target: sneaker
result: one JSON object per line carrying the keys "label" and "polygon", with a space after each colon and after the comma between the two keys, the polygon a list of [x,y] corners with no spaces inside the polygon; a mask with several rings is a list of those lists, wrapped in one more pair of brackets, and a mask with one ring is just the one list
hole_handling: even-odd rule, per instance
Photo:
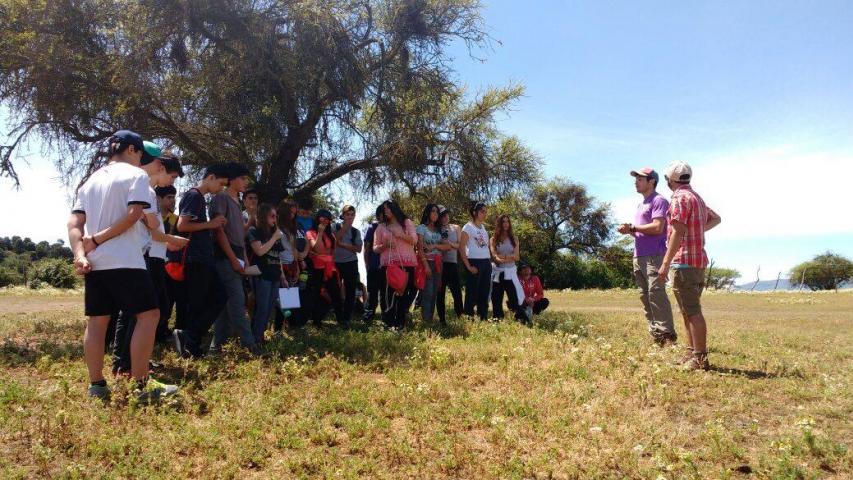
{"label": "sneaker", "polygon": [[94,385],[90,384],[88,388],[88,395],[93,398],[96,398],[105,402],[109,401],[110,395],[110,390],[108,386],[104,385]]}
{"label": "sneaker", "polygon": [[707,359],[707,352],[695,352],[691,358],[691,359],[684,363],[683,369],[689,371],[704,370],[706,371],[710,369],[710,365]]}
{"label": "sneaker", "polygon": [[144,389],[135,389],[134,392],[137,404],[147,405],[160,400],[160,399],[169,397],[176,394],[180,389],[175,385],[166,384],[150,378],[146,383]]}

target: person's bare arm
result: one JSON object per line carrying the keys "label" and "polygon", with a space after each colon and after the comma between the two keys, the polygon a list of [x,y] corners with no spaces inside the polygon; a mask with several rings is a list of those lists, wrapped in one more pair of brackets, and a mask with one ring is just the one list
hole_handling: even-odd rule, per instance
{"label": "person's bare arm", "polygon": [[459,247],[459,255],[466,269],[471,273],[476,274],[478,271],[478,269],[470,264],[469,260],[467,257],[467,253],[464,247],[467,243],[468,239],[468,233],[464,231],[461,232]]}
{"label": "person's bare arm", "polygon": [[251,242],[251,247],[256,256],[261,256],[266,255],[273,246],[281,239],[280,230],[277,230],[266,243],[262,243],[258,240],[256,240]]}
{"label": "person's bare arm", "polygon": [[672,224],[673,229],[668,239],[666,252],[660,268],[658,276],[661,282],[665,283],[667,279],[670,266],[675,254],[679,250],[682,240],[682,238],[688,227],[683,223],[677,221],[673,221]]}
{"label": "person's bare arm", "polygon": [[225,225],[226,221],[225,217],[217,217],[207,222],[193,222],[190,216],[179,216],[177,224],[177,230],[181,233],[191,233],[204,230],[219,228]]}
{"label": "person's bare arm", "polygon": [[[460,247],[460,243],[457,241],[455,243],[449,240],[448,239],[448,244],[450,245],[452,249],[457,249],[457,251]],[[451,230],[455,230],[457,233],[457,239],[460,238],[458,226],[452,225],[450,227]]]}
{"label": "person's bare arm", "polygon": [[664,219],[659,217],[660,218],[654,218],[651,223],[643,225],[634,225],[634,233],[642,233],[648,235],[658,235],[664,232],[665,227],[665,223]]}
{"label": "person's bare arm", "polygon": [[665,231],[665,220],[661,217],[653,219],[649,224],[639,225],[633,225],[633,232],[631,229],[631,224],[626,223],[619,226],[618,231],[620,233],[633,236],[637,233],[641,233],[647,235],[659,235]]}
{"label": "person's bare arm", "polygon": [[85,274],[91,271],[91,266],[87,258],[83,243],[85,219],[86,219],[85,213],[75,212],[70,215],[67,225],[69,240],[69,245],[73,253],[74,259],[74,265],[75,269],[78,274]]}
{"label": "person's bare arm", "polygon": [[86,253],[93,251],[98,246],[113,238],[122,234],[130,228],[143,217],[143,205],[139,204],[132,204],[127,206],[127,214],[106,228],[87,237],[83,237],[83,246]]}
{"label": "person's bare arm", "polygon": [[705,225],[705,231],[711,230],[713,228],[717,226],[721,223],[721,218],[715,211],[708,209],[708,219]]}
{"label": "person's bare arm", "polygon": [[[237,257],[232,248],[225,232],[223,228],[217,228],[214,233],[217,244],[226,256],[233,270],[238,273],[243,273],[244,267],[240,265]],[[216,217],[220,219],[225,217]]]}
{"label": "person's bare arm", "polygon": [[179,248],[183,248],[187,243],[188,239],[178,236],[167,234],[159,230],[159,221],[156,213],[145,213],[145,223],[151,235],[152,240]]}
{"label": "person's bare arm", "polygon": [[496,239],[494,236],[489,238],[489,247],[490,253],[496,264],[500,264],[505,263],[504,259],[498,255],[496,245]]}
{"label": "person's bare arm", "polygon": [[417,254],[418,260],[421,262],[426,271],[427,277],[430,277],[432,272],[427,258],[425,252],[424,239],[423,235],[419,234],[418,233]]}

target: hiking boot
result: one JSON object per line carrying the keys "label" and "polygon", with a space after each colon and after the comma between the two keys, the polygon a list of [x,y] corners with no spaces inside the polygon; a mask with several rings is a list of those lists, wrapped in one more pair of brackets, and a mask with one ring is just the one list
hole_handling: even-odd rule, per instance
{"label": "hiking boot", "polygon": [[692,359],[694,355],[692,348],[686,346],[686,350],[685,353],[674,363],[679,366],[684,365],[684,364]]}
{"label": "hiking boot", "polygon": [[136,397],[136,403],[143,405],[148,405],[157,402],[161,399],[174,395],[179,391],[179,386],[167,384],[151,379],[149,379],[146,383],[144,388],[140,389],[140,388],[135,389],[133,393]]}
{"label": "hiking boot", "polygon": [[261,357],[265,354],[263,348],[259,345],[257,344],[253,344],[247,347],[247,348],[252,355],[256,357]]}
{"label": "hiking boot", "polygon": [[689,360],[684,363],[683,369],[689,371],[704,370],[706,371],[710,369],[710,365],[707,359],[707,352],[694,352],[693,356]]}
{"label": "hiking boot", "polygon": [[88,388],[88,395],[93,398],[96,398],[100,400],[105,402],[109,401],[110,397],[110,390],[108,386],[104,385],[95,385],[91,384]]}

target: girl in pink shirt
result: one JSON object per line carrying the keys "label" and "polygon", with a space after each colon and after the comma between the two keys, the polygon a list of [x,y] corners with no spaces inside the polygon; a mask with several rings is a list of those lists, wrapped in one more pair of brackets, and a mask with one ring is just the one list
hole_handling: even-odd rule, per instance
{"label": "girl in pink shirt", "polygon": [[414,299],[416,291],[414,283],[414,272],[417,259],[415,252],[415,247],[418,241],[415,225],[405,214],[396,202],[388,200],[382,204],[384,222],[379,224],[374,235],[373,250],[380,255],[380,264],[383,278],[386,278],[388,265],[400,265],[405,271],[408,278],[408,284],[403,294],[398,294],[388,287],[380,290],[380,297],[382,309],[382,317],[388,327],[400,328],[404,326],[406,315]]}

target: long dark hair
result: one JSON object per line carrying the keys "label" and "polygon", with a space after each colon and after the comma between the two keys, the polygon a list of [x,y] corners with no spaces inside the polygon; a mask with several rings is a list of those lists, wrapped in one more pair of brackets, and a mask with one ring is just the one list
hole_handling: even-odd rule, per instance
{"label": "long dark hair", "polygon": [[506,214],[500,214],[497,219],[495,233],[495,241],[496,245],[502,241],[504,236],[503,223],[505,218],[509,223],[509,227],[506,233],[506,235],[509,239],[512,246],[515,247],[516,245],[516,239],[513,232],[512,223],[511,218]]}
{"label": "long dark hair", "polygon": [[440,215],[436,216],[438,217],[434,223],[430,224],[430,215],[433,209],[439,210],[437,204],[432,203],[428,203],[423,210],[420,223],[426,226],[435,230],[440,230]]}
{"label": "long dark hair", "polygon": [[318,227],[320,223],[320,218],[323,217],[329,218],[330,222],[327,228],[325,228],[323,234],[330,240],[331,248],[334,249],[336,245],[336,240],[332,232],[332,224],[331,220],[332,218],[331,213],[327,210],[320,210],[315,214],[314,221],[314,225],[312,228],[312,230],[319,232]]}
{"label": "long dark hair", "polygon": [[469,210],[469,213],[472,219],[476,218],[477,213],[481,210],[487,208],[486,204],[482,202],[476,201],[471,203],[471,206]]}
{"label": "long dark hair", "polygon": [[270,228],[268,221],[268,217],[271,212],[275,211],[274,207],[270,204],[266,203],[262,203],[258,206],[257,219],[255,227],[259,234],[263,242],[271,238],[273,233]]}
{"label": "long dark hair", "polygon": [[278,225],[280,229],[291,237],[291,240],[295,238],[297,234],[295,215],[291,215],[291,210],[297,207],[296,202],[290,198],[286,198],[281,201],[277,207],[278,221]]}
{"label": "long dark hair", "polygon": [[[405,228],[405,221],[408,220],[408,217],[403,211],[399,204],[392,200],[385,200],[380,206],[383,210],[387,206],[390,210],[392,214],[401,227]],[[389,222],[389,218],[384,218],[384,223],[387,225]]]}

